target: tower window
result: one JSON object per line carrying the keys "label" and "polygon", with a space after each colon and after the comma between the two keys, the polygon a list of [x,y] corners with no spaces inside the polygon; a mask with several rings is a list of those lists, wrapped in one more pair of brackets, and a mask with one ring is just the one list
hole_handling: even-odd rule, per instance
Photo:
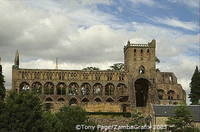
{"label": "tower window", "polygon": [[147,49],[147,53],[149,53],[149,49]]}
{"label": "tower window", "polygon": [[142,55],[143,51],[141,48],[141,53]]}
{"label": "tower window", "polygon": [[134,49],[134,53],[136,53],[136,49]]}
{"label": "tower window", "polygon": [[144,74],[145,72],[145,70],[144,66],[140,66],[139,69],[139,74]]}

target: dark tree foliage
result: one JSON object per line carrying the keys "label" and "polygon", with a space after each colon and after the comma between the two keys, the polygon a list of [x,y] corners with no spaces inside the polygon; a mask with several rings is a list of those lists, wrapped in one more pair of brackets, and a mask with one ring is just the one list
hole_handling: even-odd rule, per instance
{"label": "dark tree foliage", "polygon": [[190,104],[195,105],[200,104],[200,70],[199,72],[197,65],[196,68],[192,77],[190,85],[191,91],[189,95],[190,100],[192,103]]}
{"label": "dark tree foliage", "polygon": [[[124,70],[124,64],[123,63],[117,63],[112,65],[112,66],[110,66],[111,69],[110,70],[114,70],[114,71],[123,71]],[[109,70],[109,69],[108,70]]]}
{"label": "dark tree foliage", "polygon": [[4,83],[5,83],[3,74],[2,73],[2,67],[0,64],[0,101],[4,100],[6,93],[6,91]]}
{"label": "dark tree foliage", "polygon": [[82,70],[87,71],[96,71],[101,70],[97,67],[85,67],[87,68],[83,68]]}
{"label": "dark tree foliage", "polygon": [[173,126],[172,129],[172,131],[180,131],[180,132],[184,130],[185,128],[189,128],[193,125],[191,125],[192,119],[191,113],[187,106],[183,105],[179,105],[181,106],[177,106],[177,108],[176,108],[174,113],[175,115],[176,116],[169,117],[167,121],[166,122],[168,125]]}
{"label": "dark tree foliage", "polygon": [[[94,123],[88,121],[87,114],[81,107],[75,106],[65,106],[61,108],[59,112],[55,113],[48,112],[44,113],[45,126],[44,127],[46,131],[51,132],[76,132],[76,125],[83,125],[81,124],[90,125],[94,125]],[[83,131],[85,130],[80,130]]]}
{"label": "dark tree foliage", "polygon": [[15,92],[11,92],[8,96],[3,104],[0,109],[0,131],[5,132],[34,132],[43,131],[43,119],[42,115],[43,111],[42,110],[42,106],[39,97],[29,92],[23,92],[19,94],[18,94]]}
{"label": "dark tree foliage", "polygon": [[57,118],[62,122],[63,130],[63,131],[70,132],[76,131],[76,125],[84,124],[84,123],[87,119],[87,115],[85,111],[81,108],[77,106],[72,106],[70,107],[65,107],[61,108],[60,112],[56,113]]}

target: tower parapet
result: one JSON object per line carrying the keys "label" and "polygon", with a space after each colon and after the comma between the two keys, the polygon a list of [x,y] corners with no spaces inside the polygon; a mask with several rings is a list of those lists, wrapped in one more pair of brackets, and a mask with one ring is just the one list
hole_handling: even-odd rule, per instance
{"label": "tower parapet", "polygon": [[126,46],[124,46],[124,58],[125,70],[129,72],[134,72],[140,68],[138,67],[144,67],[142,68],[146,70],[155,69],[155,55],[156,41],[154,38],[152,41],[146,44],[135,44],[128,41]]}
{"label": "tower parapet", "polygon": [[154,38],[152,41],[147,44],[138,44],[130,43],[130,41],[128,41],[126,46],[124,46],[124,52],[125,52],[127,48],[131,47],[140,48],[156,48],[156,41]]}

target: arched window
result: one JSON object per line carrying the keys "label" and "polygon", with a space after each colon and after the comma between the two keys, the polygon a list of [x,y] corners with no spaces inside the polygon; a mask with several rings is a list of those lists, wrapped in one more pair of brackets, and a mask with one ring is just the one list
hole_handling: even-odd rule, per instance
{"label": "arched window", "polygon": [[69,95],[78,95],[78,87],[79,87],[77,83],[71,83],[69,86]]}
{"label": "arched window", "polygon": [[95,85],[94,83],[93,89],[94,95],[102,95],[102,85],[100,83],[96,83]]}
{"label": "arched window", "polygon": [[44,89],[44,94],[49,95],[53,95],[54,93],[54,84],[51,82],[47,82],[46,84],[45,82]]}
{"label": "arched window", "polygon": [[58,83],[58,85],[56,87],[57,95],[66,95],[66,87],[65,83],[61,82],[62,83]]}
{"label": "arched window", "polygon": [[83,83],[81,86],[81,93],[83,96],[91,94],[90,93],[90,91],[91,87],[89,83]]}
{"label": "arched window", "polygon": [[106,85],[105,88],[105,95],[110,96],[114,95],[114,90],[115,88],[113,84],[110,83]]}
{"label": "arched window", "polygon": [[149,49],[147,49],[147,53],[149,53]]}
{"label": "arched window", "polygon": [[93,101],[98,102],[102,102],[100,98],[97,98]]}
{"label": "arched window", "polygon": [[144,74],[145,73],[145,69],[144,66],[141,65],[139,68],[139,74]]}
{"label": "arched window", "polygon": [[30,90],[30,87],[28,83],[26,82],[22,82],[19,87],[20,89],[20,91],[26,91]]}
{"label": "arched window", "polygon": [[113,102],[115,101],[111,98],[109,98],[105,101],[108,102]]}
{"label": "arched window", "polygon": [[125,84],[119,83],[117,86],[117,88],[119,95],[126,95],[127,93],[127,88]]}
{"label": "arched window", "polygon": [[74,105],[78,103],[77,99],[76,98],[72,98],[69,102],[69,105]]}
{"label": "arched window", "polygon": [[66,100],[64,98],[60,98],[56,101],[60,102],[64,102]]}
{"label": "arched window", "polygon": [[172,90],[170,90],[167,92],[168,96],[168,100],[173,100],[174,98],[174,94],[176,93]]}
{"label": "arched window", "polygon": [[159,89],[157,90],[158,94],[158,98],[162,100],[164,95],[164,90],[163,89]]}
{"label": "arched window", "polygon": [[49,97],[44,100],[47,102],[52,102],[53,100],[53,99]]}
{"label": "arched window", "polygon": [[128,100],[128,96],[121,96],[118,101],[121,102],[127,102]]}
{"label": "arched window", "polygon": [[39,82],[34,82],[31,87],[33,92],[40,94],[42,93],[42,84]]}
{"label": "arched window", "polygon": [[81,102],[86,103],[88,103],[90,101],[86,98],[84,98],[84,100],[83,98]]}

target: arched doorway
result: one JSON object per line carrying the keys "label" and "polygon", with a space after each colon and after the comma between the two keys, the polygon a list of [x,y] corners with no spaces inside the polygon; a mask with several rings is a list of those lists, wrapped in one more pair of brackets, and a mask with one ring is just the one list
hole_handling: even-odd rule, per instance
{"label": "arched doorway", "polygon": [[148,95],[148,91],[150,83],[147,79],[140,78],[139,80],[138,78],[135,82],[135,89],[136,103],[136,107],[145,107],[147,103]]}

